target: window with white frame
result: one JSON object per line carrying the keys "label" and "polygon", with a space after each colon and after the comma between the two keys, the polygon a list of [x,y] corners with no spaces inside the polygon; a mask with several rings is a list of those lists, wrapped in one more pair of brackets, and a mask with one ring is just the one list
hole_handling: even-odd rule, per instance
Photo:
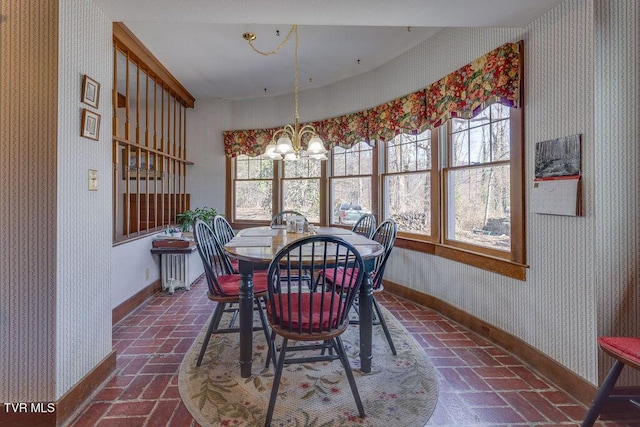
{"label": "window with white frame", "polygon": [[427,236],[432,236],[432,195],[434,190],[432,180],[433,154],[431,132],[428,130],[416,135],[400,134],[385,144],[385,173],[383,179],[384,191],[384,207],[385,217],[394,219],[398,226],[398,232],[403,234]]}
{"label": "window with white frame", "polygon": [[510,108],[499,104],[493,104],[471,119],[452,119],[448,127],[447,150],[447,162],[443,169],[445,200],[443,217],[445,230],[444,237],[445,242],[484,247],[508,253],[511,249],[511,151]]}
{"label": "window with white frame", "polygon": [[235,158],[234,164],[233,195],[234,210],[233,217],[233,221],[269,221],[272,216],[272,207],[274,183],[274,161],[263,156],[250,157],[246,155],[240,155]]}
{"label": "window with white frame", "polygon": [[291,210],[296,211],[303,215],[312,223],[319,223],[321,210],[321,194],[322,160],[314,159],[307,157],[302,157],[294,161],[284,161],[284,175],[282,181],[282,210]]}
{"label": "window with white frame", "polygon": [[334,147],[331,154],[332,166],[332,175],[330,179],[330,191],[331,205],[330,220],[332,224],[341,224],[352,225],[364,214],[377,211],[373,192],[374,182],[375,160],[377,159],[376,152],[373,147],[366,142],[361,142],[350,148]]}

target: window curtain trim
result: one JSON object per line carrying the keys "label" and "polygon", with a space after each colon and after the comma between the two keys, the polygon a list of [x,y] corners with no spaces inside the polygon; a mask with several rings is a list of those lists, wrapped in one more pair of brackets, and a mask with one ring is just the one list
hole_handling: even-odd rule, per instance
{"label": "window curtain trim", "polygon": [[[499,47],[439,80],[426,88],[367,110],[309,123],[314,126],[327,147],[338,146],[347,149],[362,141],[369,142],[375,140],[388,141],[400,133],[408,133],[417,134],[429,129],[435,129],[452,118],[472,118],[492,103],[500,103],[506,106],[520,108],[522,49],[523,41],[513,43],[507,43]],[[226,156],[233,157],[242,154],[253,156],[261,155],[278,128],[267,129],[224,131],[223,136]],[[302,144],[304,149],[307,143],[306,139]]]}
{"label": "window curtain trim", "polygon": [[393,139],[398,133],[411,133],[416,134],[426,129],[427,125],[427,120],[426,95],[425,91],[421,90],[378,106],[370,110],[368,124],[369,138],[376,140],[387,141]]}
{"label": "window curtain trim", "polygon": [[361,112],[352,113],[337,117],[327,119],[320,121],[316,127],[320,137],[325,143],[325,145],[329,144],[331,147],[338,146],[345,149],[351,148],[362,141],[369,142],[368,119],[368,111],[359,111]]}
{"label": "window curtain trim", "polygon": [[499,103],[511,107],[519,107],[521,80],[521,50],[522,42],[505,44],[470,63],[429,86],[425,89],[428,121],[428,128],[435,129],[452,118],[460,118],[469,119],[474,117],[492,103]]}
{"label": "window curtain trim", "polygon": [[272,129],[238,130],[223,132],[223,138],[226,157],[235,157],[243,154],[251,157],[255,157],[264,153],[266,147],[272,139],[272,136],[277,129]]}

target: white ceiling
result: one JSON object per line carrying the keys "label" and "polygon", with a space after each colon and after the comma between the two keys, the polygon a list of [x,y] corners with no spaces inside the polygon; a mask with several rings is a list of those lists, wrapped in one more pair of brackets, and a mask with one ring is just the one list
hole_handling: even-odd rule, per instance
{"label": "white ceiling", "polygon": [[254,45],[263,52],[275,49],[295,22],[299,27],[299,71],[300,90],[320,87],[377,68],[432,36],[444,27],[523,27],[564,0],[172,0],[93,0],[114,21],[122,21],[183,85],[197,99],[217,98],[240,99],[279,95],[292,92],[294,79],[293,38],[275,55],[266,57],[254,52],[241,36],[249,30],[257,35]]}

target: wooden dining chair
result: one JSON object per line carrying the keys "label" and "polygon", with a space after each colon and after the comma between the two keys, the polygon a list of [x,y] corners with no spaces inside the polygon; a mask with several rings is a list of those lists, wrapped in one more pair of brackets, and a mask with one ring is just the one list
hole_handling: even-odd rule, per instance
{"label": "wooden dining chair", "polygon": [[[230,270],[221,245],[211,227],[204,221],[198,220],[195,225],[194,236],[203,265],[208,287],[207,297],[216,303],[209,325],[207,333],[197,360],[196,366],[200,366],[212,334],[225,333],[239,333],[239,328],[232,327],[233,319],[228,328],[220,328],[220,323],[224,313],[231,312],[235,315],[237,308],[228,308],[228,305],[239,302],[240,283],[241,279],[239,275]],[[269,338],[268,323],[265,316],[263,305],[266,301],[267,291],[267,278],[265,272],[257,272],[253,274],[254,292],[254,309],[258,311],[263,327],[253,327],[254,331],[262,329],[268,342]]]}
{"label": "wooden dining chair", "polygon": [[[336,236],[316,235],[302,238],[287,245],[277,253],[269,266],[267,278],[268,282],[267,316],[271,331],[267,364],[278,355],[266,419],[265,426],[269,426],[271,422],[284,365],[297,363],[301,364],[339,359],[343,365],[360,417],[366,416],[341,337],[349,325],[349,312],[362,284],[364,266],[361,254],[350,244]],[[312,276],[319,271],[336,271],[341,268],[345,273],[339,287],[318,286],[316,292],[312,292],[307,286],[289,280],[281,281],[283,277],[299,276],[306,268]],[[276,335],[283,339],[278,349],[276,343]],[[289,346],[289,340],[305,343]],[[287,357],[289,351],[294,355]]]}
{"label": "wooden dining chair", "polygon": [[581,425],[583,427],[589,427],[593,425],[599,416],[603,406],[608,400],[618,400],[629,401],[640,409],[640,395],[612,395],[613,389],[625,365],[635,369],[640,370],[640,338],[630,337],[598,337],[597,342],[600,348],[607,354],[614,358],[615,362],[601,386],[586,416]]}
{"label": "wooden dining chair", "polygon": [[[288,220],[297,216],[303,217],[306,222],[306,217],[296,211],[290,210],[286,210],[280,212],[273,216],[270,225],[272,227],[278,227],[286,225]],[[302,277],[305,282],[311,287],[313,283],[310,276],[303,271],[303,276],[292,276],[291,280],[295,281]]]}
{"label": "wooden dining chair", "polygon": [[370,239],[372,235],[376,229],[376,220],[374,214],[363,214],[354,225],[352,228],[352,231],[363,236]]}
{"label": "wooden dining chair", "polygon": [[[227,243],[234,237],[235,237],[235,233],[231,226],[224,216],[220,215],[216,215],[213,220],[213,230],[219,242],[223,246]],[[238,273],[238,260],[226,256],[230,267],[233,272]]]}
{"label": "wooden dining chair", "polygon": [[[393,219],[388,219],[381,223],[378,227],[371,238],[381,244],[384,248],[384,252],[376,258],[372,275],[373,285],[372,283],[373,295],[372,301],[375,315],[372,324],[381,326],[393,355],[397,355],[397,352],[379,304],[375,298],[375,294],[383,290],[383,276],[387,261],[395,243],[397,232],[397,225]],[[327,285],[333,287],[339,287],[343,281],[343,276],[348,273],[340,269],[320,272],[319,277],[322,276],[325,280]],[[351,324],[358,324],[358,319],[352,319]],[[357,311],[358,305],[357,298],[354,307]],[[316,287],[320,284],[316,281]]]}
{"label": "wooden dining chair", "polygon": [[270,225],[271,227],[278,226],[282,226],[286,225],[287,221],[290,217],[300,216],[306,219],[303,215],[296,211],[290,210],[284,210],[274,215],[271,220]]}

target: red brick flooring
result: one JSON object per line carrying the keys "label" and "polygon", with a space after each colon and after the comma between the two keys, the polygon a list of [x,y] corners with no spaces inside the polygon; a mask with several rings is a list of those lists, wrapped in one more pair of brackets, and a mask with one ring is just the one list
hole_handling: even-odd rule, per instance
{"label": "red brick flooring", "polygon": [[[587,409],[534,373],[513,356],[434,311],[388,293],[377,294],[378,300],[398,318],[424,348],[439,373],[439,397],[436,409],[427,425],[466,426],[530,426],[579,425]],[[177,384],[177,375],[180,362],[212,311],[213,304],[206,298],[206,285],[201,278],[188,292],[178,291],[174,295],[156,294],[143,306],[117,324],[113,330],[113,345],[117,352],[117,374],[98,392],[72,425],[76,427],[89,426],[150,426],[197,426],[181,401]],[[598,424],[602,426],[640,426],[640,409],[618,404],[607,406]]]}

